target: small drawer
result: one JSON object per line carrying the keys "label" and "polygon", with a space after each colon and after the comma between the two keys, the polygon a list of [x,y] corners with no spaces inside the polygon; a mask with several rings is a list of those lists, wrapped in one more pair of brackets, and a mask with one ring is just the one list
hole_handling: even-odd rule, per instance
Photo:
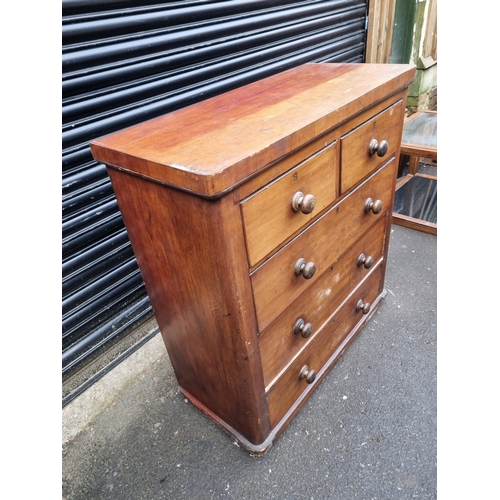
{"label": "small drawer", "polygon": [[375,270],[382,258],[384,249],[386,216],[377,221],[342,257],[324,272],[314,285],[298,298],[274,321],[261,333],[259,342],[266,392],[287,366],[312,340],[320,330],[323,324],[339,308],[349,295],[369,273]]}
{"label": "small drawer", "polygon": [[316,216],[336,199],[338,187],[338,166],[337,143],[334,142],[243,201],[241,205],[249,265],[255,265],[273,250]]}
{"label": "small drawer", "polygon": [[[262,265],[250,274],[259,329],[260,333],[296,299],[318,280],[321,275],[379,218],[383,218],[386,211],[391,210],[392,194],[397,166],[393,158],[385,166],[378,171],[340,202],[334,206]],[[300,262],[306,265],[301,272]],[[371,209],[366,204],[371,201],[373,205]]]}
{"label": "small drawer", "polygon": [[[272,427],[274,427],[291,408],[300,396],[304,393],[314,389],[324,374],[340,356],[345,346],[343,344],[353,329],[363,318],[365,314],[369,313],[369,308],[381,293],[380,288],[383,278],[382,266],[380,264],[361,284],[353,293],[336,315],[328,321],[317,335],[272,388],[268,394],[268,404]],[[302,378],[300,373],[309,369],[308,377]],[[313,376],[312,371],[316,371],[316,377]]]}
{"label": "small drawer", "polygon": [[372,118],[358,127],[341,137],[341,194],[345,193],[374,171],[397,152],[401,141],[401,130],[404,117],[404,109],[402,101],[398,101],[397,103]]}

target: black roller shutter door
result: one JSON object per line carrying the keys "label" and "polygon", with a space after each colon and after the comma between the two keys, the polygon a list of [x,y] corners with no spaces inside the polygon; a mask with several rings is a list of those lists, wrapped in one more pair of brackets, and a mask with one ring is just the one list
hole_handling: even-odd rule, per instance
{"label": "black roller shutter door", "polygon": [[[220,1],[179,1],[169,2],[106,0],[63,0],[62,59],[63,129],[62,133],[63,249],[63,382],[73,379],[89,364],[100,358],[152,317],[152,311],[104,165],[96,163],[92,158],[88,144],[90,140],[307,62],[364,62],[367,0],[293,1],[232,0]],[[63,403],[70,401],[113,363],[104,356],[105,364],[77,383],[63,385]],[[147,332],[116,359],[133,350],[155,332]]]}

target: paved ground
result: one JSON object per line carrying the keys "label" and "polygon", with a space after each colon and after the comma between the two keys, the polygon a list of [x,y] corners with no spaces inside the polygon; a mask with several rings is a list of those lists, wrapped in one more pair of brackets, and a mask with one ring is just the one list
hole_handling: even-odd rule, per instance
{"label": "paved ground", "polygon": [[180,395],[168,357],[163,353],[150,370],[110,400],[106,408],[81,432],[63,447],[63,496],[65,500],[115,499],[119,500],[202,499],[327,499],[350,500],[437,499],[436,456],[436,387],[437,299],[436,236],[393,225],[386,280],[387,296],[374,316],[279,439],[263,457],[254,458]]}

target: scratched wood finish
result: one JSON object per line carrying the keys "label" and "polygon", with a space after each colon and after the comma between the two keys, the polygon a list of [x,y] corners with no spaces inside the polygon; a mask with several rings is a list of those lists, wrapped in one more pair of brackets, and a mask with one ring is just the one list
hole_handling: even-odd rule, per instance
{"label": "scratched wood finish", "polygon": [[[253,454],[262,454],[269,448],[375,310],[382,297],[389,239],[399,146],[391,149],[380,168],[370,167],[366,155],[346,161],[347,149],[362,147],[358,142],[341,146],[340,139],[400,101],[403,110],[408,86],[415,75],[415,67],[406,65],[327,64],[308,64],[94,141],[90,146],[95,159],[105,163],[179,386],[180,392]],[[319,199],[312,216],[291,211],[291,197],[298,184]],[[294,344],[285,335],[300,315],[315,319],[313,337]],[[293,268],[299,256],[317,263],[317,273],[309,280],[294,275]],[[297,378],[303,361],[319,373],[312,385]],[[374,255],[375,264],[369,269],[354,267],[360,251]],[[367,197],[382,200],[383,211],[376,214],[363,211]],[[357,170],[355,182],[341,195],[341,172],[347,179],[351,169]],[[375,304],[366,316],[354,309],[360,297]],[[399,134],[401,124],[395,113],[388,119]],[[324,290],[336,288],[329,299],[318,298]]]}
{"label": "scratched wood finish", "polygon": [[397,65],[341,64],[309,63],[240,88],[91,142],[91,150],[96,159],[106,164],[115,166],[209,197],[219,196],[253,175],[274,161],[307,143],[352,116],[392,94],[407,87],[414,76],[415,68],[410,65]]}
{"label": "scratched wood finish", "polygon": [[364,302],[374,303],[379,294],[378,285],[382,278],[382,267],[378,265],[376,270],[367,277],[351,295],[339,312],[323,325],[322,330],[292,364],[287,371],[269,393],[268,398],[271,426],[275,426],[304,391],[314,387],[319,382],[319,378],[309,385],[305,380],[298,377],[303,366],[307,365],[309,369],[320,372],[329,360],[331,365],[334,361],[330,359],[349,333],[363,317],[363,313],[356,310],[356,305],[360,298]]}
{"label": "scratched wood finish", "polygon": [[[400,131],[404,117],[404,107],[401,101],[341,138],[341,193],[345,193],[367,176],[393,155],[400,145]],[[369,155],[369,144],[373,138],[380,143],[385,139],[389,146],[386,154],[381,157],[377,154]]]}
{"label": "scratched wood finish", "polygon": [[[311,286],[329,266],[333,264],[348,247],[378,218],[382,218],[385,212],[391,205],[393,196],[387,187],[392,185],[397,165],[393,158],[388,163],[348,196],[334,206],[319,219],[306,228],[301,234],[252,273],[252,284],[259,330],[263,331],[288,305]],[[317,270],[312,278],[306,279],[301,275],[297,276],[294,272],[295,262],[302,257],[308,262],[314,262]],[[382,201],[383,210],[379,214],[365,213],[364,209],[365,201],[369,198]]]}
{"label": "scratched wood finish", "polygon": [[[340,259],[327,269],[306,294],[300,296],[273,322],[266,329],[261,335],[259,341],[266,391],[269,391],[271,385],[276,382],[276,378],[286,369],[288,364],[306,347],[319,332],[325,321],[339,308],[349,295],[369,273],[373,271],[383,257],[386,218],[387,212],[385,217],[376,222]],[[293,326],[299,317],[313,325],[313,332],[310,337],[304,338],[299,334],[293,334]],[[367,269],[363,266],[357,266],[357,259],[361,253],[372,257],[374,262],[371,268]]]}
{"label": "scratched wood finish", "polygon": [[[338,184],[338,164],[336,150],[336,142],[318,153],[242,202],[242,211],[249,263],[252,266],[262,259],[283,241],[314,218],[323,210],[334,202],[337,196]],[[304,195],[311,194],[317,199],[315,207],[311,214],[305,214],[300,211],[295,212],[290,205],[294,193],[301,191]]]}

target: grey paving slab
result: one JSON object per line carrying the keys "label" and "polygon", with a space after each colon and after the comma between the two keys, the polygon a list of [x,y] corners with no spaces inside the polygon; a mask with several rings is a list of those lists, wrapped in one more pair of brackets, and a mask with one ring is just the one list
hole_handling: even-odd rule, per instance
{"label": "grey paving slab", "polygon": [[183,499],[329,499],[350,500],[435,499],[437,495],[436,460],[436,398],[437,302],[436,236],[393,225],[386,280],[387,296],[374,316],[279,439],[263,457],[253,457],[178,393],[175,376],[165,353],[125,391],[114,396],[105,410],[63,449],[63,499],[68,500],[100,499],[139,500]]}

